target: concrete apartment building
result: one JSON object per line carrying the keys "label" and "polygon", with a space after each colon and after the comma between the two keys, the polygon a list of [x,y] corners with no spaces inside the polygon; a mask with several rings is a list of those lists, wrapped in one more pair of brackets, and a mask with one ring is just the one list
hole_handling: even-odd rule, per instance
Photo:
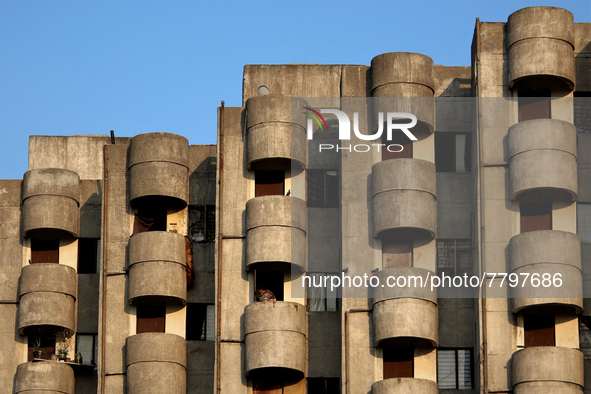
{"label": "concrete apartment building", "polygon": [[[563,394],[591,392],[591,309],[589,289],[591,261],[591,23],[574,23],[572,13],[556,7],[531,7],[511,13],[507,22],[475,22],[471,67],[436,66],[428,56],[414,53],[386,53],[371,59],[371,65],[249,65],[244,68],[243,106],[218,108],[218,145],[190,145],[185,137],[167,133],[145,133],[127,139],[104,136],[30,137],[29,168],[22,180],[0,180],[0,393],[170,393],[305,394],[468,393]],[[353,133],[350,140],[339,140],[339,122],[327,113],[325,126],[314,124],[301,107],[358,112],[360,128],[370,134],[380,129],[379,112],[409,112],[416,115],[415,142],[394,132],[391,140],[405,149],[359,152],[355,146],[373,143]],[[484,285],[464,294],[426,287],[343,287],[336,292],[312,284],[323,276],[372,276],[387,284],[387,277],[429,277],[446,275],[484,277]],[[543,287],[519,281],[537,274]],[[495,273],[516,274],[518,285],[502,277]],[[320,151],[320,144],[339,145],[340,150]],[[552,288],[557,273],[565,286]]]}

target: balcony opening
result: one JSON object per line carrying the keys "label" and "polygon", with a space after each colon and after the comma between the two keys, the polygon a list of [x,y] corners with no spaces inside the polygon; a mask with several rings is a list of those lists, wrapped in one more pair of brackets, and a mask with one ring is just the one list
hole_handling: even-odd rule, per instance
{"label": "balcony opening", "polygon": [[306,183],[307,207],[324,208],[330,208],[339,207],[339,179],[337,170],[321,169],[312,169],[306,171]]}
{"label": "balcony opening", "polygon": [[413,251],[413,244],[412,240],[396,240],[382,239],[382,269],[396,268],[401,267],[412,267]]}
{"label": "balcony opening", "polygon": [[133,230],[133,235],[148,231],[167,231],[167,206],[156,203],[147,203],[138,207],[137,212],[135,216]]}
{"label": "balcony opening", "polygon": [[188,303],[186,307],[186,340],[209,341],[215,341],[215,308],[213,304],[197,303]]}
{"label": "balcony opening", "polygon": [[518,91],[518,121],[521,122],[536,119],[551,119],[551,90],[534,90],[524,89]]}
{"label": "balcony opening", "polygon": [[414,346],[383,346],[383,379],[400,378],[414,378]]}
{"label": "balcony opening", "polygon": [[467,173],[471,172],[471,133],[435,132],[435,163],[437,172],[444,172]]}
{"label": "balcony opening", "polygon": [[340,379],[337,377],[330,378],[326,377],[318,377],[316,378],[307,378],[308,394],[340,394]]}
{"label": "balcony opening", "polygon": [[141,304],[137,306],[137,317],[136,332],[137,334],[149,332],[165,333],[166,304],[153,305]]}
{"label": "balcony opening", "polygon": [[50,360],[52,354],[55,354],[55,346],[56,342],[55,337],[55,333],[41,333],[35,334],[29,333],[28,338],[28,361],[32,361],[34,357],[33,350],[36,349],[40,350],[40,354],[38,358],[43,359]]}
{"label": "balcony opening", "polygon": [[555,316],[551,312],[546,314],[524,314],[524,347],[555,346]]}
{"label": "balcony opening", "polygon": [[[284,383],[280,381],[281,382],[273,381],[257,381],[259,380],[253,382],[253,394],[283,394],[284,392],[283,387],[284,389]],[[271,379],[274,380],[276,379]]]}
{"label": "balcony opening", "polygon": [[59,264],[59,238],[42,239],[38,238],[31,238],[31,264],[40,263],[50,263]]}
{"label": "balcony opening", "polygon": [[552,230],[552,203],[520,203],[520,223],[521,233],[532,231],[545,230]]}
{"label": "balcony opening", "polygon": [[438,349],[437,354],[437,377],[438,387],[440,390],[447,389],[473,389],[473,384],[472,355],[473,349]]}
{"label": "balcony opening", "polygon": [[255,197],[265,196],[270,195],[284,195],[285,171],[276,171],[256,170],[255,173]]}
{"label": "balcony opening", "polygon": [[275,300],[280,301],[284,301],[284,271],[272,271],[256,269],[254,271],[255,293],[255,302],[273,301]]}
{"label": "balcony opening", "polygon": [[[412,142],[404,132],[398,131],[392,133],[392,140],[387,140],[385,134],[382,138],[382,142],[380,142],[386,146],[382,146],[382,160],[386,160],[400,158],[412,158],[413,154],[413,146]],[[389,148],[387,148],[391,145],[394,145]]]}
{"label": "balcony opening", "polygon": [[98,252],[100,241],[100,239],[96,238],[78,238],[78,261],[77,274],[96,274],[98,271],[98,264],[99,266],[98,257],[99,256]]}

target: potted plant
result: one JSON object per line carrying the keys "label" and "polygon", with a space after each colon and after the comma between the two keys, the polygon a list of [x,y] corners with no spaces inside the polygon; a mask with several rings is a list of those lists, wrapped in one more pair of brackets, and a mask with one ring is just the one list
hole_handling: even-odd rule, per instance
{"label": "potted plant", "polygon": [[68,350],[64,348],[60,348],[58,351],[58,357],[60,361],[67,361],[69,351]]}
{"label": "potted plant", "polygon": [[45,353],[44,352],[41,348],[41,342],[40,338],[37,338],[35,342],[33,343],[32,347],[33,357],[35,358],[39,358],[41,357],[41,353]]}
{"label": "potted plant", "polygon": [[83,360],[82,354],[79,352],[75,354],[75,357],[74,362],[77,363],[82,364]]}
{"label": "potted plant", "polygon": [[66,329],[59,331],[56,335],[56,342],[57,354],[60,361],[65,361],[69,362],[70,360],[68,356],[72,339],[73,333],[71,330]]}

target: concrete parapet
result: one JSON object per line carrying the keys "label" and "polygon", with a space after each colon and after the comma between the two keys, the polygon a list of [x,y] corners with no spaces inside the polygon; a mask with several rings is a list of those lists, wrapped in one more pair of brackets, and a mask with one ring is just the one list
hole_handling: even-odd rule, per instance
{"label": "concrete parapet", "polygon": [[297,303],[278,301],[267,301],[246,305],[245,310],[245,324],[246,374],[251,376],[255,375],[259,378],[280,374],[293,379],[301,379],[304,375],[306,370],[307,350],[307,318],[305,306]]}
{"label": "concrete parapet", "polygon": [[436,173],[434,164],[425,160],[413,159],[392,159],[373,164],[372,171],[374,237],[387,238],[434,238],[437,230]]}
{"label": "concrete parapet", "polygon": [[[510,288],[514,313],[530,307],[550,306],[554,308],[566,308],[569,313],[574,309],[579,314],[583,307],[583,281],[581,267],[581,254],[580,239],[578,235],[567,232],[554,230],[529,231],[515,236],[509,242],[509,253],[511,273],[517,274],[519,278],[518,285]],[[554,279],[558,273],[562,285],[555,284]],[[548,274],[550,279],[543,283],[544,274]],[[536,282],[533,275],[540,280],[539,286],[535,287]],[[524,284],[521,280],[526,280]]]}
{"label": "concrete parapet", "polygon": [[154,394],[159,393],[186,394],[186,384],[187,352],[185,339],[177,335],[162,333],[142,333],[127,338],[126,343],[127,389],[128,394]]}
{"label": "concrete parapet", "polygon": [[29,362],[18,365],[16,375],[15,393],[40,394],[75,394],[75,378],[73,369],[67,364],[58,362],[46,361],[44,362]]}
{"label": "concrete parapet", "polygon": [[62,264],[41,263],[28,265],[22,268],[21,273],[19,295],[19,312],[18,329],[22,336],[29,329],[38,328],[56,330],[65,328],[75,331],[76,321],[77,274],[74,268]]}
{"label": "concrete parapet", "polygon": [[375,382],[372,386],[371,394],[381,394],[404,393],[439,394],[437,382],[425,379],[409,378],[393,378],[391,379],[386,379]]}
{"label": "concrete parapet", "polygon": [[187,298],[186,260],[186,246],[184,236],[176,233],[161,231],[137,233],[131,237],[129,245],[129,301],[130,305],[144,301],[149,302],[171,299],[184,305]]}
{"label": "concrete parapet", "polygon": [[516,123],[509,130],[510,181],[512,199],[524,201],[576,201],[578,192],[577,175],[577,136],[575,126],[571,123],[554,119],[538,119]]}
{"label": "concrete parapet", "polygon": [[417,118],[419,124],[410,130],[420,139],[424,138],[434,131],[435,122],[434,99],[434,86],[433,61],[430,57],[418,53],[398,52],[392,52],[379,55],[373,58],[371,64],[372,86],[372,97],[377,98],[405,98],[401,100],[376,100],[374,112],[405,112],[414,114]]}
{"label": "concrete parapet", "polygon": [[48,168],[32,170],[25,173],[23,178],[22,213],[23,218],[22,227],[23,237],[52,235],[64,233],[78,238],[80,225],[79,192],[79,175],[71,170]]}
{"label": "concrete parapet", "polygon": [[306,241],[308,214],[306,202],[298,198],[287,196],[263,196],[250,199],[246,205],[246,226],[247,234],[246,257],[246,268],[250,269],[256,263],[288,263],[297,266],[303,271],[307,271],[307,254]]}
{"label": "concrete parapet", "polygon": [[[532,347],[514,352],[512,359],[512,376],[514,392],[524,394],[551,393],[581,393],[584,385],[584,360],[583,353],[577,349],[561,347],[545,347]],[[541,390],[543,386],[546,390]]]}
{"label": "concrete parapet", "polygon": [[189,147],[187,139],[179,135],[168,133],[147,133],[135,136],[131,140],[129,154],[129,175],[130,179],[129,188],[129,197],[131,205],[137,205],[143,197],[163,197],[171,199],[171,204],[183,207],[187,205],[189,198]]}
{"label": "concrete parapet", "polygon": [[307,103],[302,99],[281,95],[268,94],[249,98],[246,102],[247,116],[246,120],[247,136],[247,159],[248,167],[254,169],[290,169],[293,163],[305,168],[306,163],[307,140],[306,133],[306,117],[303,113]]}
{"label": "concrete parapet", "polygon": [[575,28],[573,15],[565,9],[554,7],[529,7],[518,10],[509,16],[507,25],[508,77],[509,87],[511,88],[521,80],[539,77],[548,78],[548,77],[563,81],[571,91],[574,87],[575,79],[574,32]]}

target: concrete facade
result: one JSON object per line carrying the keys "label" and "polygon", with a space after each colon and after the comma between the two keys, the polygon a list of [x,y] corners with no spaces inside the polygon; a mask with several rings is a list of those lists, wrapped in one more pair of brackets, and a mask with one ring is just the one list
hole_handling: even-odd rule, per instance
{"label": "concrete facade", "polygon": [[[168,133],[144,133],[131,138],[31,136],[28,169],[21,180],[0,180],[0,374],[0,394],[17,393],[371,394],[402,393],[591,393],[591,135],[576,127],[578,100],[591,94],[591,24],[575,23],[570,11],[553,7],[530,7],[511,14],[506,22],[475,22],[471,67],[436,66],[426,54],[387,52],[367,61],[371,65],[245,65],[241,107],[218,108],[218,145],[190,145],[186,137]],[[379,151],[356,153],[356,146],[373,142],[367,136],[385,128],[387,112],[412,113],[418,120],[403,156],[389,156]],[[361,131],[341,141],[334,114],[326,113],[327,123],[319,126],[301,107],[356,112]],[[389,278],[414,278],[394,287],[344,286],[333,292],[313,284],[324,277],[364,277],[386,284]],[[446,275],[482,278],[483,285],[461,294],[418,284]],[[537,278],[560,276],[565,287],[535,286],[533,281],[513,286],[508,278]],[[85,355],[82,363],[48,360],[62,348]],[[45,353],[34,359],[31,347],[38,338]],[[341,150],[319,151],[322,144],[338,145]]]}

